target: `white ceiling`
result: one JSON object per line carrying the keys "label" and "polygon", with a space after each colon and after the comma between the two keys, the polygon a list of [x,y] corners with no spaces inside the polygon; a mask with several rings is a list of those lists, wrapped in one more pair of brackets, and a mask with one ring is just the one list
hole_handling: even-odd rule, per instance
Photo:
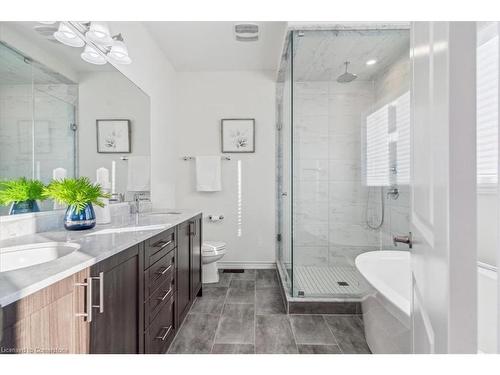
{"label": "white ceiling", "polygon": [[278,70],[279,61],[287,22],[251,22],[259,24],[259,40],[255,42],[236,42],[233,29],[236,22],[143,22],[177,71],[195,71]]}

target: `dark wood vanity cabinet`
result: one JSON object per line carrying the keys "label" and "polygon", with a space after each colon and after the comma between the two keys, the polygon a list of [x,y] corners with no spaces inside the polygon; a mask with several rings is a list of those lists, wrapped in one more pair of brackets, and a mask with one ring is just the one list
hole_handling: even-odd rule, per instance
{"label": "dark wood vanity cabinet", "polygon": [[145,261],[144,280],[144,302],[143,306],[144,316],[144,329],[143,333],[144,345],[144,349],[142,352],[149,354],[158,354],[165,353],[173,339],[176,332],[176,310],[177,302],[175,297],[176,283],[176,251],[178,243],[178,229],[175,227],[163,232],[147,241],[144,254]]}
{"label": "dark wood vanity cabinet", "polygon": [[201,226],[201,217],[197,217],[178,225],[178,232],[179,239],[177,253],[177,320],[181,325],[195,298],[201,291]]}
{"label": "dark wood vanity cabinet", "polygon": [[92,283],[92,317],[89,323],[90,335],[89,352],[97,354],[132,354],[142,352],[142,339],[140,333],[140,325],[142,313],[138,303],[142,298],[142,281],[140,276],[142,269],[142,259],[140,249],[142,243],[128,249],[91,267],[90,276],[87,283]]}
{"label": "dark wood vanity cabinet", "polygon": [[130,354],[134,353],[159,354],[167,351],[196,296],[201,294],[202,281],[201,254],[201,214],[136,245],[33,294],[3,308],[1,347],[3,352],[44,352],[56,349],[63,353],[117,353]]}
{"label": "dark wood vanity cabinet", "polygon": [[181,324],[185,317],[191,305],[191,294],[190,265],[191,261],[190,246],[190,222],[184,222],[178,226],[178,234],[177,263],[177,276],[176,280],[177,290],[176,296],[177,306],[177,321]]}
{"label": "dark wood vanity cabinet", "polygon": [[193,298],[199,295],[201,295],[202,291],[202,225],[201,216],[197,216],[194,220],[190,221],[191,249],[190,247],[191,259],[191,266],[190,270],[191,284],[191,291]]}

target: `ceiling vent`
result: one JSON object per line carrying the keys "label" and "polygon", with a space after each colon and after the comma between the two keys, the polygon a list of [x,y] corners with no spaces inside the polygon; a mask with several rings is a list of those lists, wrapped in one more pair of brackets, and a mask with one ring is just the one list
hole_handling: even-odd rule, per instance
{"label": "ceiling vent", "polygon": [[256,24],[246,23],[242,23],[240,24],[236,24],[234,27],[235,37],[237,41],[241,41],[245,42],[252,41],[257,41],[259,37],[259,26]]}
{"label": "ceiling vent", "polygon": [[42,36],[47,39],[54,42],[57,42],[53,35],[57,30],[58,30],[57,25],[36,25],[35,27],[34,25],[34,30]]}

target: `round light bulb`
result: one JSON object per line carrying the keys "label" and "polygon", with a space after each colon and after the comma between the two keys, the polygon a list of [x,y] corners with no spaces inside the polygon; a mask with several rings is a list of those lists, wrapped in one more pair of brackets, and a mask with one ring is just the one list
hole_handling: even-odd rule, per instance
{"label": "round light bulb", "polygon": [[129,64],[132,62],[128,54],[128,50],[124,42],[119,40],[115,41],[109,52],[107,56],[109,60],[115,63],[120,64]]}
{"label": "round light bulb", "polygon": [[100,44],[98,45],[108,46],[113,44],[113,40],[111,36],[109,28],[105,22],[91,22],[89,30],[86,33],[86,37],[95,43]]}
{"label": "round light bulb", "polygon": [[103,65],[107,62],[105,58],[97,51],[91,46],[90,45],[86,45],[84,50],[81,54],[81,58],[85,61],[92,64],[99,65]]}
{"label": "round light bulb", "polygon": [[55,39],[64,44],[73,47],[84,47],[85,43],[66,23],[62,22],[59,25],[58,29],[53,35]]}

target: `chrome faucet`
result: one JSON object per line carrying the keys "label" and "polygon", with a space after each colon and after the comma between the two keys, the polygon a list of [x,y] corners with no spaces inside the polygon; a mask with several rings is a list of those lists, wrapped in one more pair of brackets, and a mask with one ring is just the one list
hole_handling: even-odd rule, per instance
{"label": "chrome faucet", "polygon": [[131,207],[133,212],[131,213],[135,213],[135,225],[138,225],[139,223],[140,204],[141,198],[144,194],[145,193],[135,193],[134,196],[134,205]]}
{"label": "chrome faucet", "polygon": [[393,243],[396,248],[398,243],[402,243],[408,245],[408,246],[411,250],[413,246],[413,237],[411,232],[409,232],[408,235],[393,235]]}
{"label": "chrome faucet", "polygon": [[134,194],[134,204],[132,207],[132,213],[134,213],[138,215],[140,212],[140,202],[143,201],[149,201],[149,199],[144,192],[138,192]]}

